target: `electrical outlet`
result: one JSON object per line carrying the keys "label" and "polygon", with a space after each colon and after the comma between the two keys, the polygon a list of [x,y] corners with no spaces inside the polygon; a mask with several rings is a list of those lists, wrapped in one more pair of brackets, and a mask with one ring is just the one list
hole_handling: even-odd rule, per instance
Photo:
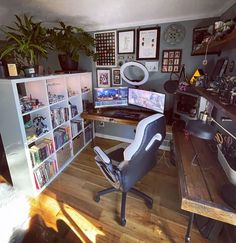
{"label": "electrical outlet", "polygon": [[105,125],[105,123],[101,121],[99,123],[99,127],[104,127]]}
{"label": "electrical outlet", "polygon": [[149,72],[157,72],[158,70],[158,62],[145,62],[145,66]]}

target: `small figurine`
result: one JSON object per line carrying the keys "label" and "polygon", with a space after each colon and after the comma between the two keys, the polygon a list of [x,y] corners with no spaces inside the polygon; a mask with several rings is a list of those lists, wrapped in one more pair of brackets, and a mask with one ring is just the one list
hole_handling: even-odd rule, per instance
{"label": "small figurine", "polygon": [[43,120],[47,119],[46,118],[40,115],[37,115],[33,120],[34,127],[36,128],[36,135],[39,136],[44,133],[48,132],[47,125],[43,123]]}

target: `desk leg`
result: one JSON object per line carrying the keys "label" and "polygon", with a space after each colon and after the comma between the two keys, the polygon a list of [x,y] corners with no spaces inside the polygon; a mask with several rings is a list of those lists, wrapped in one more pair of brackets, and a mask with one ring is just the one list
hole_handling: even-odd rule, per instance
{"label": "desk leg", "polygon": [[194,213],[190,213],[188,225],[187,231],[185,237],[185,243],[190,243],[191,237],[190,235],[191,231],[194,218]]}

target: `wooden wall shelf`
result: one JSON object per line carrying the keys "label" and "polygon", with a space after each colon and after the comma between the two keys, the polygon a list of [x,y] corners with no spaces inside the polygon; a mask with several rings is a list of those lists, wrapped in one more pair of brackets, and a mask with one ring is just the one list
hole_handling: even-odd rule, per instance
{"label": "wooden wall shelf", "polygon": [[204,97],[209,101],[215,105],[217,109],[220,109],[224,111],[229,117],[230,118],[235,122],[236,122],[236,106],[230,105],[225,105],[220,102],[218,95],[213,95],[211,91],[208,91],[202,88],[196,88],[196,90],[199,94],[200,95]]}
{"label": "wooden wall shelf", "polygon": [[[225,50],[231,48],[231,49],[236,48],[236,30],[234,30],[223,39],[221,40],[213,40],[209,45],[208,49],[208,53],[219,53],[223,50]],[[203,44],[202,47],[196,50],[191,54],[193,55],[204,55],[206,50],[206,44]]]}

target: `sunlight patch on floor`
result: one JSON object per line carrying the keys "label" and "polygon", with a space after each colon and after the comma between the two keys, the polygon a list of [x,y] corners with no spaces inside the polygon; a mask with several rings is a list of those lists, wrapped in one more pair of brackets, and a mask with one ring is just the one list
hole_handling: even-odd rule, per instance
{"label": "sunlight patch on floor", "polygon": [[65,204],[64,205],[64,210],[62,211],[63,217],[64,218],[62,218],[79,238],[85,242],[87,242],[89,240],[94,243],[96,243],[96,239],[98,235],[103,236],[105,236],[105,234],[99,229],[95,226],[87,219],[76,210],[73,208]]}

